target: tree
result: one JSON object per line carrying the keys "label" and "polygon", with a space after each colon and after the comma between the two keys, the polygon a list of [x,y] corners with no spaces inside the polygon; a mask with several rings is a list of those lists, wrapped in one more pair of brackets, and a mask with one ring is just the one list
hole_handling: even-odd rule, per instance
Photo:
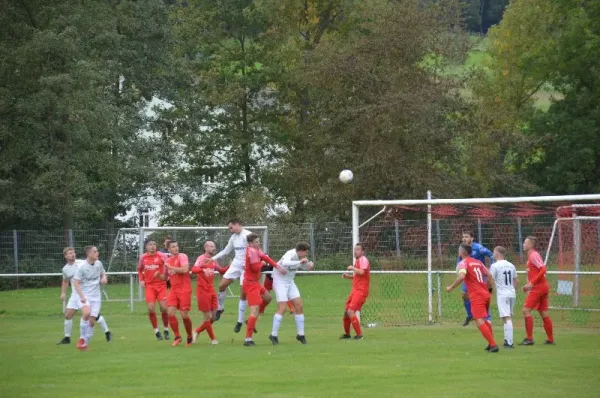
{"label": "tree", "polygon": [[160,89],[160,73],[169,61],[163,55],[169,43],[169,34],[164,24],[167,20],[166,8],[161,1],[150,1],[143,4],[133,1],[108,2],[26,1],[5,3],[1,16],[3,40],[0,46],[0,55],[4,61],[0,67],[0,138],[3,161],[0,167],[0,184],[3,189],[0,205],[2,227],[62,227],[69,229],[78,224],[111,220],[145,195],[154,171],[153,155],[155,151],[149,138],[140,130],[146,125],[142,112],[148,100]]}

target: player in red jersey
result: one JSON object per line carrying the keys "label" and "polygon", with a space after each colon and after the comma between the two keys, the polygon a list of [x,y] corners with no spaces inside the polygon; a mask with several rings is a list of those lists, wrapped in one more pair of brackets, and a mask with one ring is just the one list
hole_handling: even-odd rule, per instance
{"label": "player in red jersey", "polygon": [[537,238],[528,235],[523,244],[523,248],[528,254],[527,270],[528,282],[523,288],[524,292],[528,293],[524,303],[523,310],[525,321],[526,332],[527,336],[520,345],[533,345],[533,325],[532,310],[536,310],[540,313],[547,336],[544,344],[554,345],[553,326],[549,313],[548,299],[549,287],[546,277],[546,267],[541,256],[536,249],[537,247]]}
{"label": "player in red jersey", "polygon": [[255,346],[252,336],[261,308],[264,312],[264,308],[271,301],[271,297],[264,287],[260,283],[260,278],[263,261],[278,269],[284,275],[288,271],[281,267],[272,259],[261,251],[259,237],[255,234],[249,234],[247,237],[248,246],[246,250],[246,254],[243,289],[246,295],[248,303],[250,307],[251,313],[248,319],[246,335],[244,346]]}
{"label": "player in red jersey", "polygon": [[499,349],[494,339],[492,329],[490,323],[486,322],[491,298],[490,290],[493,282],[493,278],[490,272],[482,262],[470,256],[472,249],[470,245],[464,243],[459,246],[459,256],[461,259],[457,267],[458,277],[451,285],[446,288],[447,292],[451,291],[457,286],[465,282],[471,303],[471,308],[472,314],[481,333],[488,343],[486,350],[492,353],[497,353]]}
{"label": "player in red jersey", "polygon": [[360,323],[357,313],[360,312],[369,294],[370,276],[370,265],[368,260],[365,256],[365,249],[363,243],[357,243],[354,248],[355,263],[347,268],[353,274],[342,274],[343,279],[352,279],[352,290],[346,302],[343,319],[344,333],[339,339],[351,339],[350,326],[352,325],[356,333],[355,340],[359,340],[363,339]]}
{"label": "player in red jersey", "polygon": [[178,242],[172,239],[168,244],[168,248],[170,256],[166,261],[166,267],[171,283],[171,287],[167,299],[169,321],[175,336],[172,346],[176,346],[180,344],[182,340],[179,330],[178,320],[175,315],[177,310],[179,310],[187,333],[187,341],[186,346],[190,346],[192,342],[192,322],[189,316],[189,312],[191,308],[191,299],[192,291],[191,280],[189,272],[189,263],[187,255],[179,252]]}
{"label": "player in red jersey", "polygon": [[164,279],[165,269],[165,261],[166,257],[164,254],[157,251],[157,243],[153,240],[149,240],[146,244],[146,252],[140,258],[138,264],[138,275],[141,287],[145,288],[145,293],[149,319],[154,330],[157,340],[163,340],[163,336],[159,331],[157,318],[155,310],[155,305],[158,300],[162,317],[164,332],[164,339],[169,340],[169,319],[167,311],[167,285]]}
{"label": "player in red jersey", "polygon": [[215,243],[211,241],[207,241],[204,245],[204,254],[198,257],[192,270],[192,273],[197,274],[197,288],[196,293],[199,312],[203,312],[204,318],[202,325],[195,329],[193,335],[193,343],[196,343],[198,335],[203,331],[206,330],[213,345],[218,344],[213,331],[212,324],[215,320],[218,307],[218,301],[217,294],[214,287],[214,274],[217,272],[223,275],[230,267],[222,267],[215,261],[206,262],[205,259],[211,259],[217,252]]}
{"label": "player in red jersey", "polygon": [[[267,292],[271,292],[273,289],[273,279],[272,274],[267,274],[266,273],[265,278],[263,285]],[[269,265],[267,265],[263,263],[263,266],[262,271],[264,272],[273,271],[273,267]],[[294,306],[292,302],[293,301],[288,301],[287,303],[288,309],[289,307],[290,314],[294,314]],[[264,312],[264,307],[261,307],[261,311],[260,314],[262,315]]]}

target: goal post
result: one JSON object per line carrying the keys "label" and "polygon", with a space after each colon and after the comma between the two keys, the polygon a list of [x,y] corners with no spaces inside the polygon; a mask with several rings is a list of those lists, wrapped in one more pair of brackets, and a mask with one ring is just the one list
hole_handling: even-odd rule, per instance
{"label": "goal post", "polygon": [[[204,252],[203,247],[204,243],[209,240],[213,241],[220,252],[227,244],[231,235],[227,226],[164,226],[156,227],[121,228],[116,235],[111,255],[107,268],[107,272],[133,272],[137,270],[138,259],[145,251],[145,243],[150,239],[155,240],[161,250],[164,239],[168,236],[179,242],[180,251],[188,256],[192,264],[198,256]],[[268,226],[254,225],[252,226],[244,226],[244,228],[260,235],[263,247],[267,252],[269,245]],[[103,290],[105,299],[119,301],[130,299],[119,292],[124,290],[107,285]],[[135,274],[135,280],[137,287],[137,301],[143,301],[143,291]],[[124,276],[114,282],[118,284],[126,284],[130,281]],[[228,291],[228,297],[236,297],[230,287]],[[233,251],[226,257],[228,261],[234,255]]]}
{"label": "goal post", "polygon": [[[456,252],[463,231],[473,231],[476,240],[491,250],[496,246],[506,246],[509,250],[512,262],[523,271],[524,257],[521,244],[526,235],[537,235],[542,245],[540,252],[546,256],[553,293],[560,304],[559,309],[583,311],[599,309],[600,305],[596,299],[600,293],[600,256],[591,256],[591,252],[600,253],[600,194],[583,195],[450,199],[434,199],[429,191],[426,199],[402,200],[358,200],[352,202],[352,238],[353,246],[358,242],[365,243],[370,259],[380,269],[407,271],[411,270],[426,273],[423,316],[429,323],[445,320],[448,312],[447,303],[452,299],[456,316],[461,315],[459,297],[446,298],[439,290],[449,284],[456,266]],[[367,319],[376,316],[368,302],[361,316]],[[564,293],[569,291],[570,286],[572,294],[572,305],[564,306]],[[584,240],[589,248],[584,261],[582,246]],[[587,290],[586,300],[581,301],[581,294]],[[584,291],[580,284],[585,278]],[[565,211],[571,212],[565,217]],[[592,247],[593,240],[597,245]],[[584,214],[584,210],[592,215]]]}

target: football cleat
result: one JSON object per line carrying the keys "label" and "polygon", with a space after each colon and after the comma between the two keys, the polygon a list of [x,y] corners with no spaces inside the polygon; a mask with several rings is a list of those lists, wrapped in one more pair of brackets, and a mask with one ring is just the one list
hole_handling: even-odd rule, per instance
{"label": "football cleat", "polygon": [[543,344],[546,345],[556,345],[554,341],[545,340]]}
{"label": "football cleat", "polygon": [[473,317],[466,316],[465,320],[462,325],[464,327],[469,325],[469,324],[473,319]]}
{"label": "football cleat", "polygon": [[484,351],[485,350],[486,351],[490,351],[491,347],[489,344],[485,347]]}
{"label": "football cleat", "polygon": [[256,346],[255,342],[251,340],[247,341],[245,341],[243,345],[248,347],[252,346]]}
{"label": "football cleat", "polygon": [[160,332],[159,330],[155,335],[157,340],[160,341],[164,340],[163,339],[163,337],[161,333]]}
{"label": "football cleat", "polygon": [[351,335],[347,334],[342,334],[344,335],[341,335],[339,339],[342,340],[347,339],[351,339]]}
{"label": "football cleat", "polygon": [[296,340],[303,344],[307,344],[307,343],[306,339],[304,335],[297,335],[296,338]]}
{"label": "football cleat", "polygon": [[186,345],[184,346],[189,347],[193,344],[193,338],[191,337],[187,337]]}
{"label": "football cleat", "polygon": [[70,344],[71,342],[70,337],[65,336],[64,338],[57,343],[57,345]]}
{"label": "football cleat", "polygon": [[220,343],[215,339],[211,341],[211,344],[213,345],[217,345]]}
{"label": "football cleat", "polygon": [[363,338],[363,335],[357,335],[352,339],[357,340],[363,340],[364,336]]}
{"label": "football cleat", "polygon": [[112,340],[112,333],[109,331],[108,330],[105,334],[105,336],[107,343],[111,342]]}
{"label": "football cleat", "polygon": [[220,318],[222,314],[225,311],[223,310],[217,310],[215,316],[215,321],[221,320],[220,319]]}
{"label": "football cleat", "polygon": [[178,345],[182,342],[182,337],[180,336],[176,336],[172,344],[173,348],[174,347]]}
{"label": "football cleat", "polygon": [[530,346],[534,345],[534,341],[526,338],[520,343],[519,344],[519,345],[524,346]]}
{"label": "football cleat", "polygon": [[237,333],[239,333],[241,331],[242,323],[238,322],[237,322],[234,328],[234,332]]}
{"label": "football cleat", "polygon": [[269,339],[272,343],[274,345],[278,345],[279,343],[278,338],[277,336],[269,335]]}
{"label": "football cleat", "polygon": [[169,331],[165,329],[164,332],[164,338],[165,340],[169,340],[170,338]]}
{"label": "football cleat", "polygon": [[490,347],[490,348],[489,352],[491,353],[495,353],[499,352],[499,349],[497,345],[496,346]]}

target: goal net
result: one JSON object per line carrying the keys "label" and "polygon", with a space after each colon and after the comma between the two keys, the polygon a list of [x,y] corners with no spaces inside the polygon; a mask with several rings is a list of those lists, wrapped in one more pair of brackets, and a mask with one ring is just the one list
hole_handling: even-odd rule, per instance
{"label": "goal net", "polygon": [[[188,256],[191,263],[204,252],[203,248],[205,241],[214,241],[219,251],[225,248],[231,235],[227,227],[215,226],[193,227],[183,227],[169,226],[161,227],[122,228],[118,232],[114,240],[113,248],[106,271],[112,273],[110,284],[104,287],[104,299],[111,301],[127,301],[131,303],[143,301],[143,290],[139,284],[137,274],[130,274],[137,271],[138,258],[145,252],[145,245],[148,240],[155,240],[159,249],[163,249],[163,241],[168,238],[178,241],[180,251]],[[266,252],[269,246],[268,226],[250,226],[245,228],[261,236],[262,246]],[[230,259],[234,257],[233,251],[220,262],[224,265],[229,264]],[[228,296],[236,296],[233,289],[229,289]],[[119,275],[113,273],[124,273]]]}
{"label": "goal net", "polygon": [[[492,251],[495,246],[503,246],[508,250],[507,259],[515,264],[519,273],[520,287],[526,282],[526,255],[522,248],[523,239],[531,235],[538,238],[539,250],[546,261],[550,286],[550,305],[555,321],[571,326],[600,327],[600,195],[511,198],[353,201],[353,242],[364,242],[374,272],[371,281],[371,294],[361,314],[361,324],[403,325],[433,323],[458,323],[464,321],[465,313],[459,287],[449,294],[444,290],[456,277],[457,251],[463,232],[472,232],[475,240]],[[515,310],[517,318],[525,296],[519,288]],[[492,300],[491,311],[493,319],[498,317],[495,296]]]}

